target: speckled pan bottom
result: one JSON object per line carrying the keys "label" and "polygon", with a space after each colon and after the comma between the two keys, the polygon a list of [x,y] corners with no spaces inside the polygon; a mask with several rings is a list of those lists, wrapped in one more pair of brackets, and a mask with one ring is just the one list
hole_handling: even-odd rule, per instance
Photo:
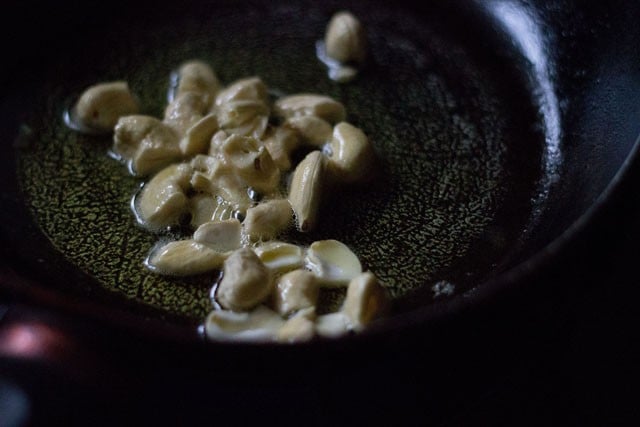
{"label": "speckled pan bottom", "polygon": [[[318,5],[307,8],[302,16],[293,6],[249,11],[221,8],[208,18],[198,15],[160,26],[152,22],[87,43],[87,50],[75,52],[80,61],[69,55],[52,74],[42,113],[29,123],[32,130],[28,147],[19,151],[19,180],[37,224],[63,255],[76,266],[95,278],[98,285],[124,298],[185,318],[200,319],[210,310],[209,289],[216,275],[177,280],[156,275],[144,268],[143,261],[158,237],[139,228],[128,205],[141,182],[128,174],[125,167],[107,155],[111,137],[82,136],[66,128],[62,120],[64,110],[82,88],[99,81],[126,79],[142,102],[144,113],[161,116],[171,70],[184,60],[198,57],[212,65],[224,83],[250,75],[260,75],[269,87],[288,93],[307,91],[331,95],[346,104],[349,120],[370,135],[380,160],[379,174],[371,185],[347,189],[324,202],[319,229],[312,234],[290,236],[303,244],[323,238],[337,238],[352,247],[366,266],[379,276],[395,298],[404,298],[441,280],[453,281],[459,293],[490,272],[506,256],[529,215],[527,201],[540,171],[540,141],[531,129],[519,129],[513,121],[512,100],[506,101],[500,77],[462,46],[413,17],[397,11],[376,11],[354,8],[369,29],[371,60],[356,82],[340,86],[327,78],[324,65],[316,59],[314,47],[330,15]],[[337,304],[338,293],[328,293],[322,298],[328,306]]]}

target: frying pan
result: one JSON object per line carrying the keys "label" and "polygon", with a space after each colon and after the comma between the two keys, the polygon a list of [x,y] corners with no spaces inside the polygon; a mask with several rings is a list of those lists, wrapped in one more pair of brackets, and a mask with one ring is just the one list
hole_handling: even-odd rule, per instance
{"label": "frying pan", "polygon": [[[491,0],[487,1],[432,1],[425,4],[373,2],[187,2],[164,4],[110,2],[88,10],[69,1],[31,11],[28,3],[15,7],[18,24],[27,19],[41,30],[33,42],[23,24],[15,25],[13,43],[5,51],[20,68],[6,76],[1,109],[3,134],[1,231],[2,291],[15,298],[171,346],[179,343],[200,352],[276,351],[271,345],[206,343],[196,328],[209,308],[209,276],[173,282],[143,270],[141,262],[156,237],[137,228],[127,204],[139,183],[108,156],[109,137],[82,137],[65,128],[61,115],[83,88],[99,81],[126,79],[139,95],[146,113],[159,115],[164,104],[169,72],[184,60],[196,57],[212,63],[224,84],[248,75],[260,75],[269,86],[289,94],[308,90],[334,96],[345,104],[351,121],[370,134],[381,163],[373,185],[349,188],[325,201],[319,232],[299,238],[302,243],[328,236],[346,242],[385,283],[394,297],[393,313],[360,335],[298,346],[316,351],[375,342],[411,328],[425,331],[525,287],[535,294],[535,272],[549,265],[579,235],[587,232],[594,214],[603,209],[637,152],[636,138],[640,132],[640,72],[638,3],[612,0],[608,2]],[[370,56],[358,79],[343,86],[328,79],[314,47],[333,11],[349,8],[367,26]],[[330,306],[340,297],[327,292],[324,297]]]}

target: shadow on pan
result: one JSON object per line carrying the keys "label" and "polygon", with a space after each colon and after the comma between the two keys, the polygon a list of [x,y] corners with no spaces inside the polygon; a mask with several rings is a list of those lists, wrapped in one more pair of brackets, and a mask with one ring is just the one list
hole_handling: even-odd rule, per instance
{"label": "shadow on pan", "polygon": [[[185,59],[199,58],[211,64],[223,83],[256,74],[270,87],[286,93],[313,92],[331,95],[345,104],[349,120],[370,135],[381,162],[373,185],[351,188],[325,200],[319,232],[297,237],[301,243],[332,237],[349,244],[394,296],[394,313],[366,335],[412,324],[432,323],[507,288],[547,262],[577,232],[583,229],[624,171],[640,128],[640,61],[634,51],[640,35],[624,2],[588,5],[575,1],[534,2],[498,0],[483,2],[430,2],[425,6],[335,2],[257,3],[196,2],[179,6],[128,7],[124,17],[116,5],[100,6],[91,13],[62,4],[42,12],[42,32],[52,35],[37,44],[26,39],[8,51],[27,66],[7,84],[8,96],[2,101],[3,133],[6,142],[2,168],[2,286],[11,294],[68,312],[110,321],[147,334],[190,340],[197,339],[196,328],[210,309],[209,290],[215,278],[205,276],[173,281],[147,272],[141,264],[157,238],[136,227],[128,202],[141,184],[108,155],[110,139],[78,135],[65,127],[61,117],[82,89],[99,81],[127,80],[141,100],[144,113],[161,116],[171,71]],[[367,25],[370,54],[365,68],[353,83],[341,85],[328,79],[326,67],[315,57],[315,46],[333,12],[347,8]],[[323,297],[330,304],[341,297],[330,292]],[[15,16],[29,9],[22,5]]]}

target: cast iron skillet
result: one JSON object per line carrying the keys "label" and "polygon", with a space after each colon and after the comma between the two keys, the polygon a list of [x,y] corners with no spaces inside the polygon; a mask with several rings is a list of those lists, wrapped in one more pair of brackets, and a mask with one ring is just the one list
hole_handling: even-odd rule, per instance
{"label": "cast iron skillet", "polygon": [[[6,52],[23,64],[19,73],[9,73],[2,102],[2,133],[5,143],[2,159],[2,286],[9,294],[83,318],[99,319],[142,335],[175,342],[200,342],[196,327],[209,308],[210,276],[171,283],[141,269],[142,259],[156,238],[137,228],[126,203],[140,184],[107,155],[110,138],[81,137],[65,128],[61,116],[81,89],[100,80],[127,79],[140,96],[146,113],[160,114],[170,71],[183,60],[198,57],[211,63],[224,83],[253,73],[283,92],[313,91],[332,95],[345,103],[350,119],[371,135],[382,163],[372,186],[350,189],[325,201],[327,211],[318,233],[298,238],[304,243],[326,236],[346,241],[386,283],[395,297],[393,313],[360,337],[374,340],[407,327],[435,325],[514,287],[547,263],[586,227],[625,173],[625,166],[636,153],[640,105],[640,31],[636,23],[639,5],[622,1],[599,2],[494,0],[429,2],[425,5],[377,2],[268,3],[183,2],[179,5],[100,5],[90,13],[62,2],[49,10],[38,10],[30,22],[52,36],[30,42],[22,25],[16,25],[16,43]],[[315,58],[315,45],[332,13],[341,8],[351,9],[366,24],[372,53],[359,79],[347,86],[327,80],[325,67]],[[16,11],[17,23],[29,8],[28,4]],[[329,306],[338,295],[324,295]],[[454,293],[441,292],[453,284]]]}

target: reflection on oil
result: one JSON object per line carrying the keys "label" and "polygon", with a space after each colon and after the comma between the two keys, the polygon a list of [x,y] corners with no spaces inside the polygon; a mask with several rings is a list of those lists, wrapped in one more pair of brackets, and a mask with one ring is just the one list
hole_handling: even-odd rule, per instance
{"label": "reflection on oil", "polygon": [[538,200],[534,200],[534,206],[543,201],[547,194],[550,186],[559,178],[559,168],[562,161],[562,154],[560,145],[561,133],[560,110],[554,80],[552,59],[547,56],[546,49],[549,35],[545,34],[543,25],[535,12],[523,5],[510,0],[494,0],[486,4],[487,9],[497,20],[503,30],[507,32],[520,52],[530,63],[532,67],[531,74],[533,88],[544,128],[545,138],[545,152],[544,164],[546,181],[542,183]]}

